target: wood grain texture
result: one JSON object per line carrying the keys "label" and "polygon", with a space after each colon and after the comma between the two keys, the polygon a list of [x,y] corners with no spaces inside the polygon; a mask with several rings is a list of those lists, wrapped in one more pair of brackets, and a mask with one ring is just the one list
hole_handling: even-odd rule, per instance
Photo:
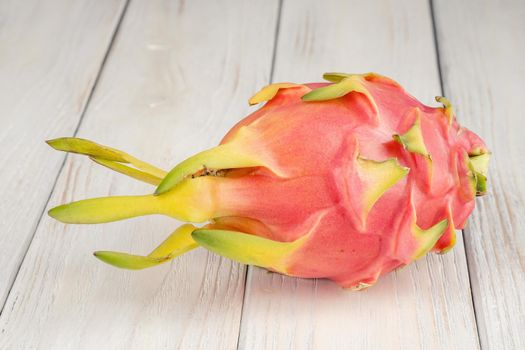
{"label": "wood grain texture", "polygon": [[447,1],[435,1],[435,15],[446,96],[454,103],[461,120],[485,139],[493,154],[489,174],[489,194],[478,200],[478,206],[465,231],[465,237],[476,312],[482,347],[488,349],[525,349],[525,226],[525,179],[525,124],[523,120],[523,97],[525,93],[525,46],[523,42],[525,35],[525,2],[517,0]]}
{"label": "wood grain texture", "polygon": [[0,1],[0,105],[2,109],[0,116],[0,162],[2,169],[0,173],[0,192],[3,196],[0,205],[0,310],[3,305],[35,230],[64,158],[64,154],[52,153],[43,141],[56,134],[71,135],[77,126],[86,104],[124,6],[125,0],[105,1],[99,5],[91,1],[52,0],[44,2],[29,0],[25,1]]}
{"label": "wood grain texture", "polygon": [[[174,348],[231,349],[237,345],[244,285],[245,267],[201,250],[191,252],[166,265],[138,272],[123,271],[104,265],[91,256],[91,251],[104,249],[146,253],[163,240],[180,223],[166,218],[148,217],[105,225],[83,226],[64,225],[45,216],[39,226],[0,319],[0,349],[170,349]],[[268,83],[278,9],[277,1],[222,1],[131,1],[78,135],[126,150],[138,157],[169,168],[189,155],[219,142],[221,136],[248,111],[247,100],[251,92]],[[51,206],[77,199],[115,194],[151,193],[153,189],[93,164],[83,157],[68,157],[50,201]],[[61,136],[65,130],[53,129],[52,136]],[[35,135],[36,142],[42,142],[43,135]],[[36,173],[44,168],[41,164],[32,170]]]}
{"label": "wood grain texture", "polygon": [[[405,268],[382,278],[378,284],[365,292],[347,292],[331,282],[320,280],[304,280],[280,276],[257,268],[250,268],[248,277],[240,338],[240,349],[475,349],[479,347],[463,244],[460,236],[452,253],[441,256],[431,255]],[[275,67],[275,81],[319,81],[324,71],[363,72],[374,71],[393,77],[423,102],[434,105],[433,98],[441,93],[433,38],[430,8],[426,1],[284,1]]]}

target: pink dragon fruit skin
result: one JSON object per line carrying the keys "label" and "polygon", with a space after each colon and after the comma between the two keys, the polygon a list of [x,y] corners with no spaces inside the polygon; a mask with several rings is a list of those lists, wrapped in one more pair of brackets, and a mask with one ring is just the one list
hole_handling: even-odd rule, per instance
{"label": "pink dragon fruit skin", "polygon": [[156,168],[122,152],[81,139],[67,138],[48,141],[54,148],[89,155],[96,161],[113,169],[158,186],[154,195],[98,198],[71,203],[54,208],[48,214],[66,223],[93,223],[113,221],[140,215],[160,213],[188,222],[210,222],[201,229],[185,224],[149,255],[141,256],[115,252],[96,252],[96,256],[107,263],[124,268],[139,269],[163,263],[199,245],[236,261],[262,267],[291,276],[310,278],[328,278],[347,288],[362,289],[374,284],[379,276],[421,257],[430,251],[445,253],[455,244],[455,229],[462,229],[475,204],[475,196],[485,193],[489,153],[481,139],[470,131],[459,126],[447,99],[437,98],[445,106],[438,108],[424,106],[391,79],[373,73],[358,75],[328,73],[323,77],[332,83],[299,84],[283,83],[266,86],[250,100],[251,105],[267,101],[264,106],[235,125],[218,146],[200,153],[182,162],[167,174]]}

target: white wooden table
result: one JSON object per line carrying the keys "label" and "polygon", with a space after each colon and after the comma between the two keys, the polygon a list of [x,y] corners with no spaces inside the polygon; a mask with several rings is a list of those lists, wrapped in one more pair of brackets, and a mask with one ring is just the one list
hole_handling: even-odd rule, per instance
{"label": "white wooden table", "polygon": [[[162,0],[1,0],[0,5],[0,349],[477,349],[525,349],[525,111],[525,2],[521,0],[385,0],[355,1],[254,0],[250,1]],[[451,254],[430,256],[387,276],[367,292],[348,292],[325,280],[299,280],[240,265],[198,249],[157,268],[136,272],[114,269],[90,257],[91,251],[103,249],[146,253],[169,233],[175,224],[168,218],[146,217],[105,225],[81,226],[59,224],[45,214],[50,207],[73,200],[111,194],[147,193],[153,190],[81,158],[52,151],[43,141],[54,137],[75,135],[113,146],[167,168],[195,152],[214,145],[235,122],[252,110],[245,102],[254,91],[271,81],[318,81],[324,71],[377,72],[393,77],[425,103],[434,105],[433,96],[444,94],[454,103],[461,123],[483,136],[493,153],[489,194],[477,200],[477,207]]]}

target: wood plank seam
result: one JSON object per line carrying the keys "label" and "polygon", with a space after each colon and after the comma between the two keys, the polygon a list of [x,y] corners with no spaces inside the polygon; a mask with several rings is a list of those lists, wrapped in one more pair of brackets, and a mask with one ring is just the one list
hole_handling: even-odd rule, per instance
{"label": "wood plank seam", "polygon": [[[274,69],[276,60],[281,20],[282,9],[284,0],[279,0],[277,11],[276,22],[274,36],[273,49],[272,58],[268,83],[272,85],[274,78]],[[248,286],[248,281],[249,271],[254,267],[247,266],[244,273],[244,286],[241,307],[239,322],[239,326],[237,340],[236,349],[239,350],[240,342],[240,338],[242,333],[243,319],[244,309],[246,298],[246,289]]]}
{"label": "wood plank seam", "polygon": [[[443,75],[442,64],[440,54],[439,39],[437,33],[437,24],[435,16],[434,0],[429,0],[430,15],[432,23],[432,33],[434,41],[435,52],[438,71],[441,92],[442,96],[445,96],[445,87]],[[477,334],[478,340],[478,347],[482,349],[478,322],[478,316],[476,311],[476,307],[474,299],[471,275],[472,271],[470,267],[469,262],[468,252],[466,240],[463,238],[463,243],[465,254],[465,262],[467,267],[469,284],[469,288],[471,299],[471,304],[474,316],[475,324],[475,329]],[[464,229],[460,232],[465,239],[465,231]]]}
{"label": "wood plank seam", "polygon": [[[125,0],[125,3],[120,14],[108,44],[108,46],[99,66],[97,73],[89,91],[85,104],[82,108],[78,122],[72,136],[76,136],[78,132],[100,78],[105,65],[116,37],[129,4],[130,0]],[[36,233],[44,215],[45,215],[48,204],[54,191],[59,178],[64,168],[67,158],[69,155],[65,153],[63,160],[57,173],[47,197],[30,236],[26,244],[24,257],[20,260],[13,278],[10,282],[9,289],[3,302],[0,308],[0,317],[2,314],[5,306],[8,300],[13,287],[16,281],[21,268],[25,260],[26,256],[35,234]]]}

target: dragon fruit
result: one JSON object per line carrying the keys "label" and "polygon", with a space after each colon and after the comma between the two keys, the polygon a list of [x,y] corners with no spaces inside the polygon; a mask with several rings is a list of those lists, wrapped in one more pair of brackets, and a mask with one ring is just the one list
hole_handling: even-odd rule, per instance
{"label": "dragon fruit", "polygon": [[140,269],[158,265],[199,246],[241,263],[259,266],[275,272],[303,278],[329,278],[344,287],[359,290],[373,285],[380,276],[424,256],[428,252],[446,253],[455,243],[455,229],[462,229],[475,204],[475,196],[485,194],[487,170],[490,154],[482,140],[472,132],[458,125],[449,101],[442,97],[435,98],[444,105],[438,108],[423,105],[392,80],[374,73],[362,74],[327,73],[323,77],[329,82],[305,84],[281,83],[266,86],[250,99],[250,104],[267,103],[231,129],[217,147],[201,152],[183,161],[168,173],[121,151],[78,138],[63,138],[47,141],[55,149],[88,155],[93,160],[116,171],[158,186],[153,195],[106,197],[78,201],[51,209],[48,215],[65,223],[101,223],[150,214],[164,214],[186,222],[208,223],[199,228],[187,223],[177,229],[158,247],[146,256],[106,251],[94,252],[100,260],[121,268]]}

